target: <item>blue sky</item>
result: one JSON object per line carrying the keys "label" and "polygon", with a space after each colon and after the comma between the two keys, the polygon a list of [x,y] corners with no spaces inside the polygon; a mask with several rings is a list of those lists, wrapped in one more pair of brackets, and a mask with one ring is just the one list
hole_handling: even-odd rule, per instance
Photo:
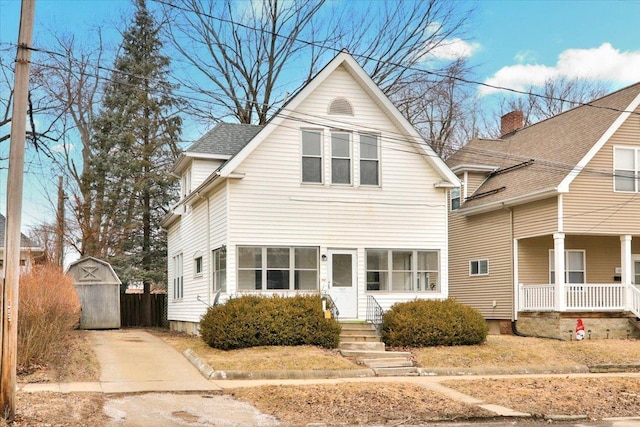
{"label": "blue sky", "polygon": [[[524,89],[554,77],[581,77],[608,81],[616,89],[640,80],[640,0],[521,1],[509,0],[486,0],[476,2],[476,13],[469,22],[466,40],[451,40],[450,49],[468,56],[469,61],[475,68],[474,80],[515,89]],[[97,26],[105,25],[116,26],[133,8],[129,0],[36,0],[36,11],[34,45],[38,46],[52,28],[74,33],[80,38],[89,36]],[[51,221],[55,209],[46,196],[52,193],[49,182],[58,182],[33,168],[26,176],[23,221],[24,228],[42,221]],[[17,40],[20,0],[0,0],[0,49]],[[5,212],[6,196],[6,173],[0,170],[0,212]],[[480,95],[489,96],[491,91],[478,86]],[[6,88],[0,88],[0,92],[5,93]],[[441,52],[445,56],[452,52]]]}

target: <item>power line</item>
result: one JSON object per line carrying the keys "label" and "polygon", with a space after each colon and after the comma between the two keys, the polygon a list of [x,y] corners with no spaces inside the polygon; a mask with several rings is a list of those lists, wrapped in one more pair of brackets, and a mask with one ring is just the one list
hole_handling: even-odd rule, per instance
{"label": "power line", "polygon": [[[522,95],[526,95],[544,99],[566,102],[576,106],[588,106],[593,108],[597,108],[640,115],[634,111],[622,110],[605,106],[600,106],[582,102],[569,100],[564,98],[556,97],[540,94],[530,91],[525,91],[464,78],[458,76],[445,74],[420,68],[414,66],[410,66],[390,61],[383,61],[368,55],[348,52],[354,57],[389,65],[411,71],[419,72],[445,79],[451,79],[465,83],[489,88],[501,91],[506,91]],[[233,20],[215,16],[200,11],[196,11],[173,4],[163,0],[150,0],[163,5],[185,12],[191,13],[221,22],[233,25],[255,31],[263,31],[273,36],[300,43],[310,46],[320,48],[339,53],[342,49],[312,41],[305,40],[300,38],[283,35],[271,30],[253,27]]]}

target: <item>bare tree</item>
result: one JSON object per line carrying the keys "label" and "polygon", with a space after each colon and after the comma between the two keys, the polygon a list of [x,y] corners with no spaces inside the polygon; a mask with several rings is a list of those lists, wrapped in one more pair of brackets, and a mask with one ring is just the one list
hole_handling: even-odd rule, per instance
{"label": "bare tree", "polygon": [[519,110],[523,112],[523,125],[528,126],[537,122],[554,116],[575,107],[601,97],[610,92],[610,86],[602,82],[579,79],[572,79],[564,77],[553,79],[547,79],[541,87],[530,86],[528,95],[516,95],[504,96],[499,99],[498,111],[485,121],[488,135],[495,137],[500,137],[500,117],[508,112]]}
{"label": "bare tree", "polygon": [[[264,124],[287,92],[296,90],[310,80],[317,71],[318,65],[343,48],[347,48],[365,68],[377,84],[389,95],[401,93],[407,85],[412,84],[429,69],[433,70],[430,54],[450,41],[454,35],[461,36],[469,11],[460,11],[461,3],[441,0],[382,2],[351,2],[333,3],[322,0],[244,2],[192,0],[161,1],[169,17],[166,35],[182,58],[195,73],[191,78],[180,81],[183,85],[203,97],[208,106],[192,102],[193,113],[209,120],[232,116],[242,123]],[[303,78],[294,82],[286,80],[292,75],[284,73],[293,69]]]}

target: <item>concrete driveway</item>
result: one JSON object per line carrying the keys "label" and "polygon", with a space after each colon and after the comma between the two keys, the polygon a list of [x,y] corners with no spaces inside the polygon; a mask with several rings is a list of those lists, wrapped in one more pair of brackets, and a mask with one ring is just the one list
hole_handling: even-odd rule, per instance
{"label": "concrete driveway", "polygon": [[144,427],[168,426],[271,426],[279,424],[273,417],[262,414],[252,406],[221,394],[221,388],[204,378],[196,368],[180,353],[160,339],[143,330],[133,329],[91,331],[90,339],[101,368],[100,388],[103,393],[137,393],[132,395],[119,395],[107,399],[104,405],[104,412],[112,419],[108,426],[128,426]]}

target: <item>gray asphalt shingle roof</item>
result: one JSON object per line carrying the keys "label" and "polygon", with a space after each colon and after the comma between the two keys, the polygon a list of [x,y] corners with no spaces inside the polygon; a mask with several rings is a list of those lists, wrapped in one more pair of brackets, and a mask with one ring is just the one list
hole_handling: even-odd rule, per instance
{"label": "gray asphalt shingle roof", "polygon": [[640,82],[591,102],[591,106],[586,105],[575,108],[517,131],[511,135],[499,140],[477,139],[471,141],[448,159],[446,163],[452,168],[461,165],[487,165],[502,169],[522,164],[532,159],[533,163],[490,177],[475,191],[474,195],[486,194],[479,198],[472,198],[464,203],[464,208],[479,206],[494,202],[500,202],[558,186],[563,180],[611,126],[620,115],[640,93]]}
{"label": "gray asphalt shingle roof", "polygon": [[186,152],[208,154],[234,156],[263,129],[262,125],[239,124],[219,122],[210,130],[186,150]]}
{"label": "gray asphalt shingle roof", "polygon": [[[0,214],[0,246],[4,246],[5,237],[6,219],[4,215]],[[35,246],[28,237],[21,233],[21,242],[20,244],[21,248],[31,247]]]}

